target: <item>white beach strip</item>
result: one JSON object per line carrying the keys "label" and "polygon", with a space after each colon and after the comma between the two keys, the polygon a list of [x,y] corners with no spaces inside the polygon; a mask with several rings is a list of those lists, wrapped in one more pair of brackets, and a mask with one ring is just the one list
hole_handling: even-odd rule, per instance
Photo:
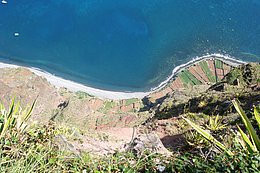
{"label": "white beach strip", "polygon": [[59,88],[60,87],[64,87],[72,91],[82,91],[100,98],[111,99],[121,99],[138,98],[142,98],[150,93],[151,92],[119,92],[103,90],[90,87],[68,80],[64,79],[60,77],[55,76],[49,73],[47,73],[36,68],[29,68],[31,71],[40,76],[42,76],[46,78],[49,82]]}
{"label": "white beach strip", "polygon": [[[183,69],[201,61],[207,59],[217,59],[221,60],[227,64],[234,66],[238,66],[238,65],[246,63],[246,62],[238,60],[228,55],[216,54],[209,54],[207,55],[193,58],[192,60],[186,63],[181,65],[174,68],[171,75],[164,81],[161,84],[156,87],[151,89],[151,91],[145,92],[120,92],[103,90],[90,87],[86,86],[82,84],[61,78],[42,70],[37,68],[31,67],[30,68],[26,67],[24,68],[27,68],[36,74],[44,77],[52,84],[58,88],[63,87],[64,87],[71,91],[82,91],[102,99],[115,99],[113,100],[120,99],[141,98],[142,98],[154,92],[158,91],[162,89],[168,84],[170,80],[174,77]],[[17,68],[22,66],[20,66],[11,64],[1,63],[0,61],[0,68],[4,68],[6,67],[13,68]]]}
{"label": "white beach strip", "polygon": [[[40,76],[42,76],[46,78],[49,82],[58,88],[63,87],[64,87],[71,91],[82,91],[95,96],[99,98],[106,99],[121,99],[138,98],[142,98],[147,95],[151,93],[149,92],[119,92],[109,91],[93,88],[87,86],[68,80],[56,76],[49,73],[36,68],[30,67],[32,68],[24,67],[27,68],[34,73]],[[0,61],[0,68],[14,68],[23,67],[17,65],[2,63]]]}

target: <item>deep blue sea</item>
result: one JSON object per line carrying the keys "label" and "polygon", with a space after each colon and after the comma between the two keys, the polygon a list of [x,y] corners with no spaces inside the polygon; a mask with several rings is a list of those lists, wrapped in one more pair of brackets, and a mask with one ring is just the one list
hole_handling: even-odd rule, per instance
{"label": "deep blue sea", "polygon": [[81,83],[91,87],[110,90],[131,91],[144,91],[157,86],[171,74],[173,68],[194,58],[209,53],[215,53],[228,54],[242,60],[249,61],[260,61],[260,0],[130,0],[7,0],[7,4],[0,3],[0,61],[30,66],[37,67],[61,77]]}

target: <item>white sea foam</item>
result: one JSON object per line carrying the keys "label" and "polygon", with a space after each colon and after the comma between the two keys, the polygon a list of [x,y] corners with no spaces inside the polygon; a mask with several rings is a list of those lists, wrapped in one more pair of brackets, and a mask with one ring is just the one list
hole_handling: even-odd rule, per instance
{"label": "white sea foam", "polygon": [[195,63],[202,61],[202,60],[216,58],[222,60],[224,62],[233,66],[238,66],[238,65],[246,63],[246,62],[240,60],[234,59],[236,58],[229,56],[231,55],[225,55],[216,53],[214,54],[210,54],[198,57],[195,57],[190,61],[184,64],[182,64],[174,68],[171,75],[164,81],[160,83],[157,87],[152,88],[151,91],[155,91],[159,90],[167,85],[167,83],[183,69],[183,68],[188,67]]}
{"label": "white sea foam", "polygon": [[[63,87],[64,87],[72,91],[82,91],[100,98],[107,99],[120,99],[139,98],[143,98],[143,97],[148,95],[153,92],[157,91],[161,89],[177,74],[184,68],[205,59],[210,59],[214,57],[234,66],[245,63],[244,61],[237,60],[234,58],[228,55],[216,54],[209,54],[207,55],[193,58],[192,60],[186,63],[181,65],[174,68],[171,75],[164,81],[159,85],[156,87],[151,89],[151,91],[143,92],[120,92],[103,90],[86,86],[82,84],[61,78],[42,70],[38,68],[33,67],[27,68],[36,74],[44,77],[52,84],[58,88]],[[0,61],[0,68],[15,68],[20,67],[20,66],[12,64],[2,63]]]}

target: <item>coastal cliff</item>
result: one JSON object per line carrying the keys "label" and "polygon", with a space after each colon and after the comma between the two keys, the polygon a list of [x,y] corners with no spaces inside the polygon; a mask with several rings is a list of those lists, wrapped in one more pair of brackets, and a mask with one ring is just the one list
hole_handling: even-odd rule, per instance
{"label": "coastal cliff", "polygon": [[[136,98],[119,100],[104,99],[100,99],[83,92],[72,92],[65,88],[58,88],[49,83],[44,77],[38,76],[26,68],[6,68],[0,69],[0,90],[1,102],[7,105],[14,98],[21,101],[22,107],[31,104],[36,98],[37,102],[31,121],[35,123],[46,123],[53,121],[60,125],[80,129],[78,136],[81,142],[70,141],[75,151],[90,150],[99,154],[104,154],[120,148],[133,139],[137,138],[142,141],[145,147],[149,147],[148,143],[155,143],[160,146],[162,153],[169,153],[164,147],[174,147],[181,145],[181,135],[184,130],[179,127],[178,123],[179,116],[187,112],[201,114],[201,113],[209,115],[218,112],[218,114],[224,115],[230,112],[230,100],[236,97],[239,98],[245,107],[250,108],[254,104],[259,103],[260,97],[260,66],[257,62],[239,66],[228,64],[218,59],[206,59],[188,66],[184,68],[162,88],[141,99]],[[146,138],[147,135],[154,139],[152,142]]]}

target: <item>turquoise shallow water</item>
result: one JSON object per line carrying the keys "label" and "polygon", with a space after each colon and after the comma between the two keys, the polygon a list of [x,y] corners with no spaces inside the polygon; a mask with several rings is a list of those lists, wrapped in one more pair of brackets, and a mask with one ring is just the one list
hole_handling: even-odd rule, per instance
{"label": "turquoise shallow water", "polygon": [[57,75],[92,87],[110,90],[131,91],[142,91],[147,90],[158,85],[170,75],[173,68],[194,58],[209,53],[216,53],[227,54],[246,61],[260,61],[260,0],[134,0],[130,1],[118,0],[79,0],[75,1],[67,0],[51,0],[37,1],[33,0],[13,1],[9,0],[7,4],[0,4],[0,61],[37,67]]}

